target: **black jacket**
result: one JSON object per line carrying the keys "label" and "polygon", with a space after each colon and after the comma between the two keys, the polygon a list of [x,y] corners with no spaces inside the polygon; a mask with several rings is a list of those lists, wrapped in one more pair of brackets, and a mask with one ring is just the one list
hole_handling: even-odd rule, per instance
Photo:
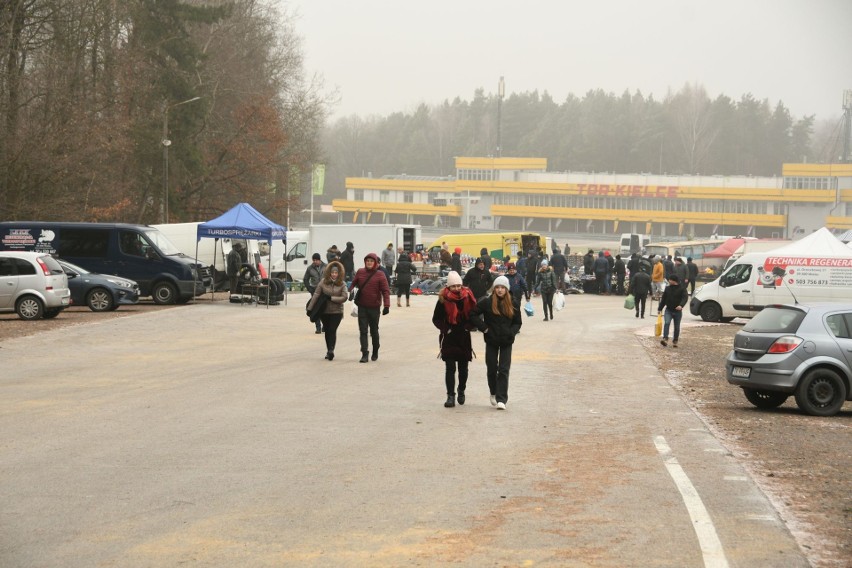
{"label": "black jacket", "polygon": [[394,270],[397,276],[396,279],[396,284],[405,286],[412,284],[412,276],[416,273],[416,269],[407,254],[401,254],[398,259]]}
{"label": "black jacket", "polygon": [[522,325],[520,305],[513,298],[514,312],[512,317],[494,314],[492,310],[492,299],[490,295],[478,301],[471,320],[481,332],[485,332],[484,339],[487,344],[498,346],[505,346],[512,345]]}
{"label": "black jacket", "polygon": [[450,266],[452,270],[456,272],[460,275],[462,274],[461,256],[456,252],[452,253]]}
{"label": "black jacket", "polygon": [[555,253],[551,255],[550,262],[550,267],[556,272],[565,272],[567,268],[567,259],[563,254],[559,253]]}
{"label": "black jacket", "polygon": [[354,275],[354,261],[353,257],[354,251],[354,247],[347,246],[347,248],[341,253],[340,257],[340,261],[344,269],[346,278],[351,279]]}
{"label": "black jacket", "polygon": [[646,297],[650,294],[652,287],[651,279],[649,275],[642,271],[638,271],[634,274],[631,274],[631,277],[628,289],[628,293],[633,295],[637,298]]}
{"label": "black jacket", "polygon": [[682,307],[686,305],[688,301],[688,292],[685,287],[678,285],[673,285],[669,284],[666,287],[660,300],[660,304],[658,305],[665,307],[666,309],[674,311],[679,304]]}
{"label": "black jacket", "polygon": [[486,295],[491,286],[492,280],[490,272],[486,270],[481,270],[475,267],[467,271],[463,280],[463,285],[470,288],[475,298],[479,299]]}

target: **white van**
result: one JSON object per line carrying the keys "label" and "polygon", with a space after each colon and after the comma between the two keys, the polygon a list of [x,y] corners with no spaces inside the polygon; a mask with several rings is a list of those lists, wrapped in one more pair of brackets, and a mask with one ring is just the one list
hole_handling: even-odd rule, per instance
{"label": "white van", "polygon": [[650,242],[650,238],[648,235],[636,234],[621,234],[620,246],[619,251],[622,256],[637,253],[644,254],[645,249]]}
{"label": "white van", "polygon": [[832,255],[822,255],[818,252],[792,254],[783,252],[790,247],[783,247],[770,252],[746,254],[739,258],[717,279],[697,289],[690,303],[690,312],[706,321],[730,321],[736,317],[752,317],[767,305],[783,303],[808,303],[822,301],[852,302],[852,253],[847,257]]}

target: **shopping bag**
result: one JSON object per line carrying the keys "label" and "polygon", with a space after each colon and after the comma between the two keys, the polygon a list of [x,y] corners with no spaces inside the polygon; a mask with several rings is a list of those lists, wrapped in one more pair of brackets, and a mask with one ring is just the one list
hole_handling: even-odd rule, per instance
{"label": "shopping bag", "polygon": [[525,304],[523,309],[527,316],[533,316],[534,314],[534,309],[532,303],[528,300]]}
{"label": "shopping bag", "polygon": [[554,302],[554,307],[557,311],[561,311],[565,306],[565,302],[564,295],[561,291],[557,291],[555,295]]}
{"label": "shopping bag", "polygon": [[662,335],[663,321],[663,313],[658,311],[658,315],[657,320],[655,326],[655,336],[658,337]]}
{"label": "shopping bag", "polygon": [[358,317],[358,306],[354,304],[350,315],[353,317]]}
{"label": "shopping bag", "polygon": [[635,298],[633,294],[629,294],[626,298],[624,302],[624,308],[630,310],[635,309]]}

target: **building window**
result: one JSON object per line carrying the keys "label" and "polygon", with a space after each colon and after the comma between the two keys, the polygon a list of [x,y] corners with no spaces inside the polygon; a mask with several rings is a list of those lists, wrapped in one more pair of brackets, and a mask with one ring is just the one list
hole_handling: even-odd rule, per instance
{"label": "building window", "polygon": [[413,203],[414,201],[414,196],[413,192],[406,192],[403,194],[404,202],[405,203]]}
{"label": "building window", "polygon": [[353,191],[353,200],[356,201],[364,201],[364,190],[362,189],[356,189],[354,190]]}
{"label": "building window", "polygon": [[383,190],[379,192],[379,201],[384,203],[389,201],[389,191],[385,190]]}

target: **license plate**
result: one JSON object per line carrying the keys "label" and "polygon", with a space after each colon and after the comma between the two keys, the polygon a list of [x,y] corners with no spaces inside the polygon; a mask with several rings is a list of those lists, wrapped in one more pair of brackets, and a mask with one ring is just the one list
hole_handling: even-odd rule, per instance
{"label": "license plate", "polygon": [[736,377],[745,378],[749,378],[751,369],[746,367],[732,367],[732,376]]}

